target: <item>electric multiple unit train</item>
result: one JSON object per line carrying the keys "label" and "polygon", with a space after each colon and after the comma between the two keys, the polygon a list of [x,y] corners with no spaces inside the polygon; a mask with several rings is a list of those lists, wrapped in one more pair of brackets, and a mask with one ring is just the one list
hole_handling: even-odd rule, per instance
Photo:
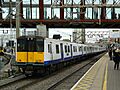
{"label": "electric multiple unit train", "polygon": [[60,63],[69,62],[73,61],[77,58],[79,58],[79,60],[85,57],[89,57],[90,55],[94,55],[105,51],[107,49],[104,47],[96,46],[81,44],[70,42],[54,39],[39,37],[41,36],[22,36],[17,38],[17,44],[16,61],[16,65],[21,68],[24,72],[29,71],[34,71],[32,72],[42,69],[40,68],[49,67],[53,65],[56,65]]}

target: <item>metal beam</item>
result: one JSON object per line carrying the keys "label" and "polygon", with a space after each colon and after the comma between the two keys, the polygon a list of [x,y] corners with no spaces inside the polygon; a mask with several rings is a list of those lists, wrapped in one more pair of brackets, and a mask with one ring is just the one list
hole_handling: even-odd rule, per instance
{"label": "metal beam", "polygon": [[44,19],[44,9],[43,0],[39,0],[39,19]]}
{"label": "metal beam", "polygon": [[[100,8],[105,6],[107,8],[111,8],[115,7],[116,8],[120,8],[120,3],[116,4],[104,4],[106,3],[102,4],[104,3],[100,4],[93,4],[95,5],[91,4],[86,3],[86,4],[81,6],[80,4],[76,4],[70,5],[71,4],[58,5],[44,4],[44,7],[54,7],[63,8],[67,8],[71,7],[76,8],[84,7],[89,8],[95,7]],[[5,3],[1,6],[4,8],[9,6],[9,1],[8,3]],[[23,7],[30,7],[30,4],[23,4]],[[32,7],[39,7],[39,4],[32,4]],[[16,7],[16,2],[12,2],[12,7]],[[41,1],[42,0],[40,0],[40,1]]]}

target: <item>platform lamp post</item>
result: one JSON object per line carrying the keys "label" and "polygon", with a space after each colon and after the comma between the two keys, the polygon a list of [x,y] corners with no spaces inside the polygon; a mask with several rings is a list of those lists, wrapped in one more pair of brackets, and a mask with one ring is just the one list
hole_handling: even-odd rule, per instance
{"label": "platform lamp post", "polygon": [[81,34],[82,40],[81,39],[83,45],[85,42],[85,28],[82,28],[82,36]]}
{"label": "platform lamp post", "polygon": [[[16,40],[20,35],[20,5],[23,0],[16,0]],[[20,71],[20,68],[18,68],[18,71]],[[17,46],[17,41],[16,43],[16,48]]]}
{"label": "platform lamp post", "polygon": [[20,0],[16,0],[16,38],[19,37],[19,33],[20,25],[20,2],[21,4]]}

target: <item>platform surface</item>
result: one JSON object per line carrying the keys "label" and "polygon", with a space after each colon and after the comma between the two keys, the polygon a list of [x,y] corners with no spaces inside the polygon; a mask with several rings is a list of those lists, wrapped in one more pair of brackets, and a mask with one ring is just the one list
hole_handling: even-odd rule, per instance
{"label": "platform surface", "polygon": [[120,69],[118,70],[114,70],[114,63],[111,59],[110,61],[109,58],[108,54],[105,54],[104,56],[99,59],[99,61],[94,64],[84,75],[71,89],[72,90],[120,90]]}

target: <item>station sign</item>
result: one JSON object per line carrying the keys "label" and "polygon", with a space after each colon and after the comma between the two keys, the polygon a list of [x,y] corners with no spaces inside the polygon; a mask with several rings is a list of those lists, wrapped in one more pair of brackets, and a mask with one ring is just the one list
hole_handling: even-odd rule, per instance
{"label": "station sign", "polygon": [[110,33],[110,38],[120,38],[120,30],[112,30]]}

